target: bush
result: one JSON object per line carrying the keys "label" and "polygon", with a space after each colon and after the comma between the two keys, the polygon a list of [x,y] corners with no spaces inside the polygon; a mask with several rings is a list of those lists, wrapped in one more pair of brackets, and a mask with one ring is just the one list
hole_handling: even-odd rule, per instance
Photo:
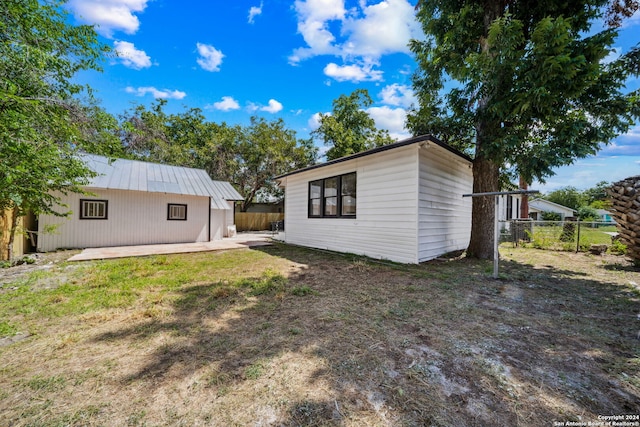
{"label": "bush", "polygon": [[577,217],[582,221],[597,221],[599,218],[599,216],[594,208],[589,206],[581,206],[577,211]]}
{"label": "bush", "polygon": [[543,221],[561,221],[562,219],[561,215],[559,213],[550,211],[544,211],[542,212],[541,213],[541,217]]}

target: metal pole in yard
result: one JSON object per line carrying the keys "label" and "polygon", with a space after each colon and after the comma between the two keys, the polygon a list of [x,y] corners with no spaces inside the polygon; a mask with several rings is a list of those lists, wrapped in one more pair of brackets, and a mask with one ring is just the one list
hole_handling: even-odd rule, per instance
{"label": "metal pole in yard", "polygon": [[576,249],[576,253],[580,252],[579,251],[580,239],[580,235],[581,227],[580,218],[578,218],[577,223],[577,236]]}
{"label": "metal pole in yard", "polygon": [[494,216],[494,239],[493,262],[493,278],[496,279],[498,278],[499,261],[499,223],[498,219],[499,213],[499,196],[497,195],[493,198],[495,199]]}
{"label": "metal pole in yard", "polygon": [[499,200],[498,196],[504,195],[523,194],[535,194],[540,192],[537,190],[518,190],[516,191],[492,192],[488,192],[467,194],[463,194],[462,197],[476,197],[495,196],[494,221],[494,240],[493,263],[493,278],[498,279],[499,263],[499,223],[498,219],[499,209]]}

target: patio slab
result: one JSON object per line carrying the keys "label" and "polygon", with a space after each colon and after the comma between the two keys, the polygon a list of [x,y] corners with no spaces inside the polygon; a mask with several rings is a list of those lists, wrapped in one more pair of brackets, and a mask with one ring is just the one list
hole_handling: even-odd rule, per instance
{"label": "patio slab", "polygon": [[239,233],[236,237],[207,242],[184,243],[110,247],[94,248],[88,248],[68,259],[68,261],[81,261],[153,255],[186,253],[238,249],[261,246],[271,245],[271,233]]}

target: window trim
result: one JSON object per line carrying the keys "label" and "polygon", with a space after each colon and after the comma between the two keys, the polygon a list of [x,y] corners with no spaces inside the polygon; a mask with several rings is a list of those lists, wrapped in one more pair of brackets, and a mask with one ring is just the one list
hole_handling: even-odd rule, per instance
{"label": "window trim", "polygon": [[[355,214],[343,214],[343,198],[347,196],[343,192],[342,187],[343,179],[344,177],[353,175],[356,188],[352,197],[356,200],[356,207],[357,205],[357,173],[356,171],[338,175],[332,176],[311,181],[308,182],[308,218],[338,218],[355,219],[357,215],[357,208]],[[337,194],[334,196],[325,196],[325,189],[326,181],[337,179]],[[327,199],[336,198],[336,215],[327,215],[325,212]],[[312,206],[313,200],[320,200],[320,210],[319,215],[312,215]],[[320,189],[320,196],[317,198],[311,198],[312,194],[311,189],[313,185],[319,185]]]}
{"label": "window trim", "polygon": [[[187,204],[169,203],[168,202],[167,213],[167,220],[170,221],[187,221],[188,216],[188,209]],[[171,215],[171,211],[172,207],[184,207],[184,217],[172,217]]]}
{"label": "window trim", "polygon": [[[79,220],[108,220],[108,200],[104,199],[80,199],[80,209]],[[100,204],[100,203],[104,204],[104,216],[87,216],[85,210],[85,203],[95,203]]]}

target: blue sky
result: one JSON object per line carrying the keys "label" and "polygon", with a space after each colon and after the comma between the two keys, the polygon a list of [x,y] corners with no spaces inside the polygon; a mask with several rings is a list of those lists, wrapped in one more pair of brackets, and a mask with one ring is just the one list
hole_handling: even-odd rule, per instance
{"label": "blue sky", "polygon": [[[246,125],[253,114],[271,120],[281,118],[301,137],[306,137],[317,125],[316,114],[330,112],[333,100],[358,88],[366,88],[375,102],[367,111],[376,121],[378,127],[388,129],[394,138],[410,136],[404,128],[405,111],[415,100],[411,87],[411,75],[416,65],[406,43],[412,38],[421,38],[421,30],[414,18],[415,0],[239,0],[232,1],[109,0],[69,0],[68,6],[78,23],[96,24],[103,41],[119,53],[105,60],[103,73],[85,72],[78,77],[93,87],[106,110],[117,115],[138,104],[149,105],[157,98],[168,99],[167,112],[178,113],[193,107],[201,108],[209,121]],[[556,176],[549,178],[546,185],[535,184],[532,188],[549,191],[569,184],[583,190],[602,180],[613,181],[640,173],[640,124],[591,158],[576,161],[574,165],[558,169]],[[639,42],[640,13],[636,13],[625,25],[612,56],[618,55]],[[636,78],[627,84],[635,90],[640,84]]]}

